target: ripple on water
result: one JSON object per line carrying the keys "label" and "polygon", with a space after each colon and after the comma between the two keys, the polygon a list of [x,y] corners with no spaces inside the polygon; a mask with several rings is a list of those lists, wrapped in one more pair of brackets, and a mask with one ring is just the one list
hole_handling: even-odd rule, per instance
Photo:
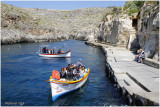
{"label": "ripple on water", "polygon": [[[67,47],[64,47],[65,49],[69,48],[73,51],[71,52],[72,58],[48,58],[38,57],[36,52],[39,48],[40,43],[36,43],[26,44],[2,45],[2,64],[1,73],[2,77],[1,81],[2,87],[1,86],[2,93],[1,97],[2,105],[5,105],[5,102],[24,102],[25,107],[26,106],[83,106],[94,106],[92,105],[98,106],[121,105],[119,106],[126,105],[124,101],[118,94],[113,86],[110,82],[106,77],[105,70],[105,58],[102,52],[102,50],[85,45],[83,41],[69,40],[71,41],[53,42],[47,42],[43,44],[50,45],[53,47],[62,47],[62,44],[67,44]],[[76,63],[81,58],[86,67],[90,67],[91,71],[88,80],[84,86],[77,90],[61,97],[54,102],[52,100],[50,87],[49,83],[45,81],[49,79],[53,69],[60,71],[60,68],[68,65],[68,63]],[[22,47],[19,49],[19,45]],[[11,50],[6,50],[9,48]]]}

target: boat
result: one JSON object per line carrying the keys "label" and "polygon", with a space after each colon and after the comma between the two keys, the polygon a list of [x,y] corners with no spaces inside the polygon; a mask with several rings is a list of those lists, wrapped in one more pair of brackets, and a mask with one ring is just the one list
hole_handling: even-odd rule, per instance
{"label": "boat", "polygon": [[69,58],[71,57],[71,50],[69,48],[69,51],[63,53],[57,54],[44,53],[43,54],[40,50],[38,54],[40,55],[38,56],[47,57],[53,57],[58,58],[62,57]]}
{"label": "boat", "polygon": [[59,97],[63,95],[71,92],[78,89],[83,86],[86,82],[88,78],[89,72],[90,74],[90,69],[88,68],[86,68],[85,71],[82,76],[81,76],[76,80],[69,81],[69,80],[64,79],[60,79],[59,72],[54,70],[53,69],[52,75],[48,81],[49,81],[51,87],[52,99],[54,101],[59,98]]}

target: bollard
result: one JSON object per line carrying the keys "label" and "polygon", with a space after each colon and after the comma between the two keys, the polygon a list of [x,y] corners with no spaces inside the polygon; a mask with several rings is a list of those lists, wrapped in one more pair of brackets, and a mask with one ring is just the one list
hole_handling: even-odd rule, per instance
{"label": "bollard", "polygon": [[138,106],[145,106],[145,102],[144,102],[143,98],[140,97],[136,97],[135,101],[135,105]]}
{"label": "bollard", "polygon": [[110,73],[110,78],[113,78],[114,76],[114,71],[112,70],[110,70],[109,75]]}
{"label": "bollard", "polygon": [[117,84],[117,78],[114,76],[112,79],[113,83],[116,84]]}
{"label": "bollard", "polygon": [[120,87],[120,90],[119,91],[120,95],[124,96],[125,94],[126,96],[126,91],[124,87]]}
{"label": "bollard", "polygon": [[132,106],[133,104],[133,100],[131,96],[131,95],[128,94],[126,98],[126,101],[129,106]]}
{"label": "bollard", "polygon": [[116,84],[116,89],[119,93],[120,88],[119,84]]}
{"label": "bollard", "polygon": [[107,63],[106,65],[106,68],[105,69],[107,77],[109,75],[110,67]]}

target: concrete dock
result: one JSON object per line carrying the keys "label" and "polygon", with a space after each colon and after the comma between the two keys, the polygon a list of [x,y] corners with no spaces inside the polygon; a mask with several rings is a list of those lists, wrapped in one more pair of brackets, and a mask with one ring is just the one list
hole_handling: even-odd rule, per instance
{"label": "concrete dock", "polygon": [[[114,76],[114,84],[118,85],[117,86],[117,90],[120,91],[123,96],[126,96],[126,100],[128,103],[128,105],[134,105],[139,106],[137,105],[146,106],[157,106],[160,104],[159,101],[159,71],[158,66],[159,68],[159,62],[157,67],[157,64],[156,67],[152,67],[145,64],[139,63],[135,61],[134,62],[135,56],[132,52],[128,50],[124,47],[118,47],[116,46],[99,43],[93,42],[86,42],[86,44],[93,46],[97,46],[102,48],[106,56],[106,66],[110,67],[108,72],[110,73],[113,72],[114,74],[115,75],[109,78],[113,78]],[[152,62],[148,61],[148,62],[152,63],[153,66],[154,64]]]}

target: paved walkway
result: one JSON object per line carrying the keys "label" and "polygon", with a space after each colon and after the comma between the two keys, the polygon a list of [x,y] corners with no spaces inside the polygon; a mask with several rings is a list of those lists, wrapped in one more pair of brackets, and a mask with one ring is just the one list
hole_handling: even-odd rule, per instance
{"label": "paved walkway", "polygon": [[128,50],[123,47],[116,47],[114,46],[97,43],[92,43],[97,46],[102,46],[102,48],[106,54],[107,61],[110,65],[114,72],[120,86],[125,88],[131,95],[134,94],[141,96],[154,102],[159,103],[159,69],[155,68],[149,66],[144,64],[138,63],[135,60],[134,62],[135,56],[132,52]]}

